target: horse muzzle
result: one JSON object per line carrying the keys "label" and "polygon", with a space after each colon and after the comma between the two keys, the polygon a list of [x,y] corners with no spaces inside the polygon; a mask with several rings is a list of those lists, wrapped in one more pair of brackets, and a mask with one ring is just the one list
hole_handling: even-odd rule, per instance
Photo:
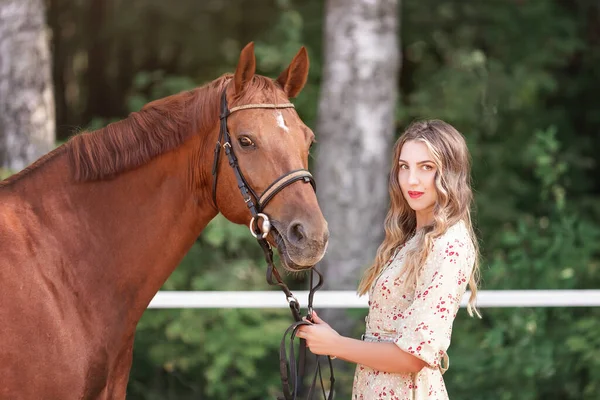
{"label": "horse muzzle", "polygon": [[329,236],[329,232],[326,227],[318,232],[311,232],[311,228],[299,221],[295,220],[285,226],[277,222],[272,222],[271,237],[279,252],[284,268],[291,271],[303,271],[311,268],[323,258],[327,248]]}

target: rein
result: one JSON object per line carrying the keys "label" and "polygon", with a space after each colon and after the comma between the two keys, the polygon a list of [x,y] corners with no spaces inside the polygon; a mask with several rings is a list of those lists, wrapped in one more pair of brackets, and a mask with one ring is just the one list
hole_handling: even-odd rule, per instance
{"label": "rein", "polygon": [[[213,179],[213,202],[218,211],[216,199],[218,168],[221,148],[223,148],[236,177],[238,187],[251,214],[252,218],[249,225],[250,232],[257,240],[264,253],[267,264],[266,279],[269,284],[279,286],[285,295],[295,322],[285,331],[280,347],[280,372],[284,398],[279,396],[278,400],[297,400],[299,387],[302,381],[304,374],[307,349],[305,340],[300,338],[298,364],[294,350],[294,340],[299,326],[312,324],[302,319],[300,304],[287,285],[283,281],[273,262],[273,251],[266,238],[271,230],[271,224],[268,215],[263,212],[267,204],[272,198],[286,187],[299,180],[310,184],[316,192],[316,186],[313,178],[309,171],[302,169],[291,171],[276,179],[259,197],[247,182],[239,167],[238,161],[233,151],[230,134],[227,128],[227,117],[236,111],[261,108],[270,109],[293,108],[293,104],[289,103],[279,104],[248,104],[228,109],[225,88],[221,97],[220,130],[214,153],[214,158],[212,171]],[[321,385],[323,398],[329,400],[333,398],[335,380],[331,358],[327,356],[330,372],[330,386],[329,395],[326,394],[321,371],[319,356],[316,356],[316,370],[306,399],[313,399],[318,378]],[[307,320],[312,322],[313,300],[314,294],[323,284],[323,276],[316,268],[312,266],[310,276]],[[313,272],[317,274],[319,278],[317,284],[313,287]],[[289,334],[289,358],[286,349],[286,338]]]}

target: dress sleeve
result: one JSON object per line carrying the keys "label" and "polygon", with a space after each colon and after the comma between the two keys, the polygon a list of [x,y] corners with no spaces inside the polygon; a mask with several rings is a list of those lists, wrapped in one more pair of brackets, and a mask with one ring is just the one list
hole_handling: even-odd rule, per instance
{"label": "dress sleeve", "polygon": [[474,250],[470,239],[443,236],[434,243],[432,252],[423,267],[415,293],[413,302],[402,314],[398,315],[397,337],[394,343],[402,350],[423,360],[431,367],[438,368],[442,359],[447,359],[446,352],[450,344],[452,325],[464,294],[474,265]]}

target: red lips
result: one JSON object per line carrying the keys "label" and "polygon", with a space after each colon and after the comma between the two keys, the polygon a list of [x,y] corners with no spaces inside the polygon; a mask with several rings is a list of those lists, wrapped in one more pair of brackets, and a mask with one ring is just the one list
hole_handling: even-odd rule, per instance
{"label": "red lips", "polygon": [[424,194],[424,192],[414,191],[408,191],[408,194],[411,198],[416,199],[420,197]]}

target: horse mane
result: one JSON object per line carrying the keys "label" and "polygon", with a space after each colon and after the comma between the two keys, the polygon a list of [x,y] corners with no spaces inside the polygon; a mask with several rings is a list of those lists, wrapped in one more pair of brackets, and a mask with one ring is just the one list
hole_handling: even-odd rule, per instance
{"label": "horse mane", "polygon": [[[105,179],[146,164],[154,158],[179,146],[187,139],[202,132],[206,132],[215,127],[219,120],[221,94],[224,88],[232,80],[233,74],[225,74],[215,80],[201,87],[153,101],[145,105],[140,111],[131,113],[127,118],[92,132],[83,132],[73,137],[66,144],[75,180],[81,182]],[[257,93],[265,91],[274,102],[278,91],[280,100],[283,92],[278,84],[271,79],[260,75],[255,75],[242,92],[230,101],[229,107],[248,103]]]}

